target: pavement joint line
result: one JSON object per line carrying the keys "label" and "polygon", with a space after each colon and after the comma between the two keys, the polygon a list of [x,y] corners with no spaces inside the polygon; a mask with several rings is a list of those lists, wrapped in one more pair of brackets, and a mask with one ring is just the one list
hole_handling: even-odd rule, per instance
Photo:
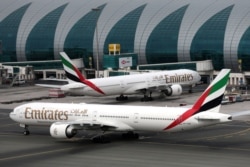
{"label": "pavement joint line", "polygon": [[74,148],[76,147],[68,147],[70,148],[66,148],[54,150],[40,152],[27,154],[14,156],[10,157],[2,158],[0,158],[0,161],[15,159],[17,159],[22,158],[35,156],[40,155],[52,153],[57,152],[69,150]]}
{"label": "pavement joint line", "polygon": [[[9,119],[11,118],[8,117],[4,117],[6,118],[0,118],[0,120]],[[0,127],[1,127],[1,126],[0,125]]]}
{"label": "pavement joint line", "polygon": [[203,140],[213,138],[217,138],[222,137],[231,136],[244,133],[248,131],[250,131],[250,128],[246,128],[248,129],[245,129],[241,131],[233,132],[234,133],[225,134],[214,136],[198,138],[188,139],[189,141],[198,140]]}
{"label": "pavement joint line", "polygon": [[43,96],[41,97],[37,97],[24,99],[18,100],[4,101],[0,102],[2,104],[8,104],[15,103],[19,103],[27,101],[39,100],[53,98],[48,96]]}
{"label": "pavement joint line", "polygon": [[245,133],[242,133],[238,135],[243,136],[247,134]]}
{"label": "pavement joint line", "polygon": [[13,124],[9,124],[1,125],[0,127],[5,127],[15,125],[19,124],[20,123],[11,123]]}
{"label": "pavement joint line", "polygon": [[137,143],[143,144],[145,143],[159,145],[165,145],[180,146],[186,147],[201,148],[207,148],[222,149],[226,150],[239,151],[245,151],[250,152],[250,149],[242,148],[225,147],[223,147],[210,146],[204,145],[199,145],[185,144],[181,144],[167,143],[151,142],[139,142]]}

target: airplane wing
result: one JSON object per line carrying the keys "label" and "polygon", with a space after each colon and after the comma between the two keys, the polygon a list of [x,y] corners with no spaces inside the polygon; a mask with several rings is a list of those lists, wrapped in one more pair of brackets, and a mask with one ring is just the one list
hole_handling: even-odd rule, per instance
{"label": "airplane wing", "polygon": [[60,88],[64,85],[68,84],[68,81],[65,79],[48,78],[47,78],[43,79],[41,79],[40,78],[39,83],[35,84],[37,86],[51,88]]}
{"label": "airplane wing", "polygon": [[70,89],[77,89],[86,87],[86,85],[79,83],[73,83],[71,84],[61,85],[47,84],[36,84],[34,85],[43,87],[54,88],[63,88],[63,87],[69,90]]}
{"label": "airplane wing", "polygon": [[43,78],[45,79],[41,79],[39,80],[46,81],[55,81],[64,82],[68,82],[68,80],[67,79],[63,79],[51,78]]}
{"label": "airplane wing", "polygon": [[144,88],[138,89],[140,90],[145,89],[146,87],[146,89],[154,91],[155,90],[156,91],[161,90],[159,91],[164,90],[165,90],[171,86],[171,84],[168,85],[166,84],[162,85],[155,85],[145,86]]}
{"label": "airplane wing", "polygon": [[148,85],[147,83],[143,83],[141,84],[136,84],[135,86],[131,87],[125,91],[124,92],[125,94],[129,94],[140,93],[145,94],[145,90],[152,92],[162,92],[166,94],[167,96],[176,95],[180,95],[182,93],[182,89],[181,85],[177,84],[168,84],[170,85],[164,84],[152,84]]}
{"label": "airplane wing", "polygon": [[144,90],[145,92],[145,89],[152,91],[161,90],[163,90],[167,88],[167,85],[152,85],[148,86],[146,83],[142,83],[140,84],[136,84],[132,87],[131,87],[124,92],[125,94],[142,93]]}
{"label": "airplane wing", "polygon": [[134,85],[133,87],[131,87],[125,91],[124,90],[124,94],[129,94],[140,93],[143,91],[141,90],[147,89],[147,88],[146,84],[138,84]]}
{"label": "airplane wing", "polygon": [[72,125],[77,129],[82,129],[95,130],[99,129],[111,131],[129,131],[134,130],[133,128],[124,123],[115,121],[101,121],[85,120],[81,119],[73,122],[66,122],[71,125]]}
{"label": "airplane wing", "polygon": [[120,131],[130,131],[134,130],[133,128],[126,124],[121,122],[107,121],[102,121],[100,125],[102,125],[102,127],[107,128],[111,130]]}

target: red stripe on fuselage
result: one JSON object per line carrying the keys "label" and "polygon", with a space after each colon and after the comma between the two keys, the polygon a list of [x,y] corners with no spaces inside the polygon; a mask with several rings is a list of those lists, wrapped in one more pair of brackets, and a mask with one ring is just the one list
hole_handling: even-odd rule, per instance
{"label": "red stripe on fuselage", "polygon": [[96,91],[104,95],[106,94],[99,88],[94,84],[88,80],[85,79],[83,83],[87,85]]}
{"label": "red stripe on fuselage", "polygon": [[99,88],[94,84],[88,80],[84,78],[78,69],[73,66],[74,70],[77,74],[82,83],[85,84],[93,89],[98,92],[104,95],[106,94]]}
{"label": "red stripe on fuselage", "polygon": [[185,112],[174,121],[168,126],[163,130],[166,130],[170,129],[178,125],[196,113],[201,107],[201,106],[206,98],[208,96],[211,89],[212,88],[210,88],[206,90],[197,101],[191,109],[190,109]]}

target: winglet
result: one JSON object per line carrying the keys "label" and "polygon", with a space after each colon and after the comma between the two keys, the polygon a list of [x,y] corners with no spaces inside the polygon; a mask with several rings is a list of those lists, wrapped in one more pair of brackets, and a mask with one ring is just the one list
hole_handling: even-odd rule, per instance
{"label": "winglet", "polygon": [[187,119],[196,114],[202,112],[206,111],[215,112],[219,112],[221,104],[224,94],[228,81],[230,72],[230,69],[223,69],[217,76],[204,92],[202,94],[195,103],[192,108],[183,113],[181,116],[174,121],[167,127],[163,130],[166,130],[172,128],[176,126]]}
{"label": "winglet", "polygon": [[65,71],[67,78],[69,82],[70,83],[79,82],[84,84],[90,87],[96,91],[101,94],[105,94],[104,92],[93,83],[85,78],[78,69],[73,63],[70,59],[65,52],[60,52],[61,58],[62,64],[63,62],[63,67]]}

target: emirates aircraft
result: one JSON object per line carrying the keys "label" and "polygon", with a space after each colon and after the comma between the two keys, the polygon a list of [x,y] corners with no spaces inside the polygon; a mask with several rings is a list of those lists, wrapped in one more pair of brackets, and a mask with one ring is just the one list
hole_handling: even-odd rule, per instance
{"label": "emirates aircraft", "polygon": [[227,122],[232,120],[232,116],[227,114],[219,113],[220,107],[227,84],[230,72],[230,69],[223,69],[208,87],[201,95],[191,108],[176,107],[167,107],[137,106],[115,105],[85,104],[59,103],[37,103],[37,102],[25,104],[17,107],[10,114],[10,118],[20,124],[20,126],[24,128],[24,134],[28,136],[29,132],[28,127],[32,125],[43,125],[50,126],[50,133],[52,137],[62,139],[74,137],[78,131],[83,130],[89,131],[93,130],[95,131],[100,130],[100,134],[94,138],[97,141],[105,141],[104,133],[110,131],[115,131],[124,132],[124,137],[129,137],[138,138],[138,131],[167,132],[173,132],[184,131],[205,126]]}
{"label": "emirates aircraft", "polygon": [[201,77],[196,71],[185,69],[165,71],[148,73],[130,75],[111,77],[104,78],[86,79],[72,62],[65,52],[60,52],[61,58],[66,75],[68,80],[68,84],[62,86],[56,85],[58,86],[53,85],[37,84],[39,86],[51,87],[55,87],[59,88],[65,92],[74,95],[81,95],[94,96],[98,97],[102,96],[119,95],[115,100],[126,100],[128,97],[123,95],[139,94],[143,94],[144,96],[140,101],[148,101],[153,100],[151,96],[152,92],[158,92],[163,93],[168,96],[179,96],[182,92],[182,85],[186,85],[193,86],[200,81]]}

